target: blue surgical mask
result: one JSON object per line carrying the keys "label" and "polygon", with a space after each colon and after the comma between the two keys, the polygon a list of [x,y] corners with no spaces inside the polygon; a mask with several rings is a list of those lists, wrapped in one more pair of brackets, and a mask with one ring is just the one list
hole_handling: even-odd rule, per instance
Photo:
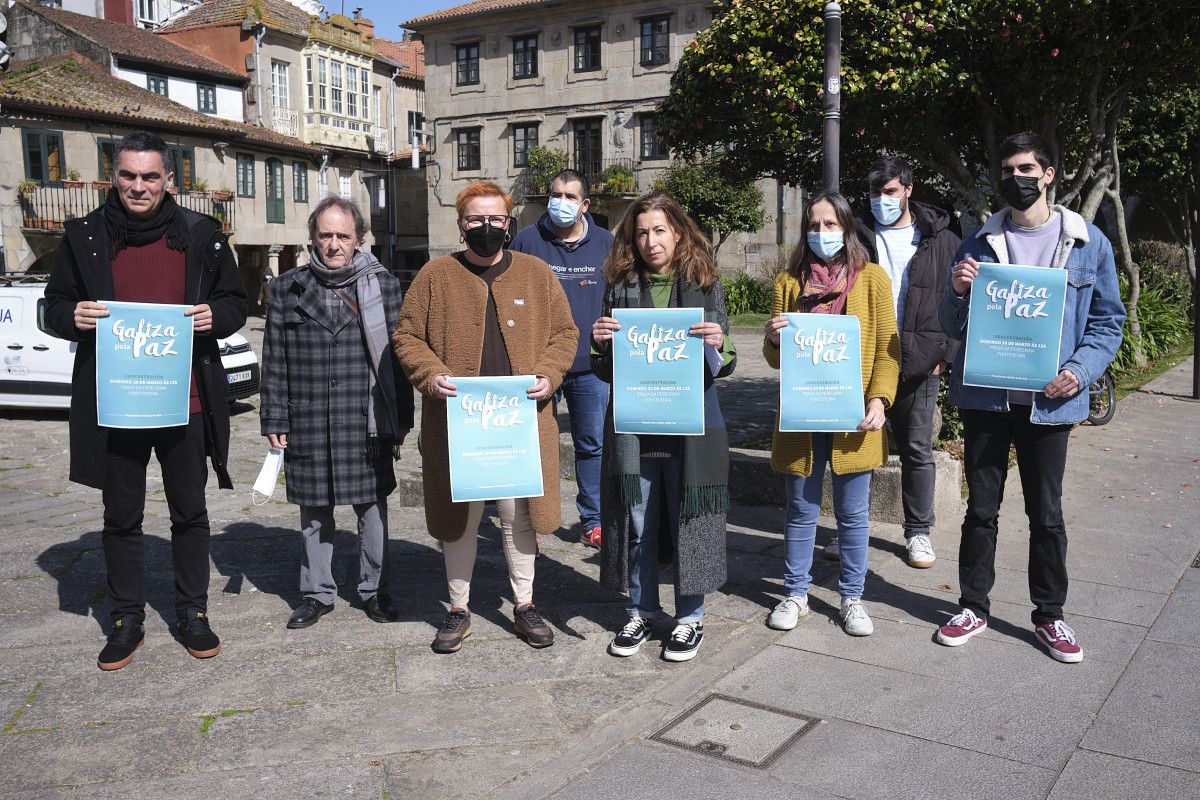
{"label": "blue surgical mask", "polygon": [[563,198],[551,197],[548,203],[548,210],[552,221],[558,228],[568,228],[574,226],[580,211],[581,205]]}
{"label": "blue surgical mask", "polygon": [[900,217],[902,212],[902,200],[895,198],[881,195],[877,197],[872,197],[870,201],[872,214],[880,225],[889,226],[896,222]]}
{"label": "blue surgical mask", "polygon": [[808,248],[823,261],[827,262],[841,251],[844,246],[844,234],[840,232],[811,232],[807,234]]}

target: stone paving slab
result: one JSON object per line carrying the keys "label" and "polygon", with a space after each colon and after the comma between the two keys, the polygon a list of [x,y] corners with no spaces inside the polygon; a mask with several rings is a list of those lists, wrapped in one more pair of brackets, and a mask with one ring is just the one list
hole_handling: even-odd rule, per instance
{"label": "stone paving slab", "polygon": [[1049,795],[1049,800],[1164,800],[1168,798],[1192,798],[1200,796],[1200,773],[1175,769],[1142,761],[1132,760],[1086,750],[1081,750],[1074,754]]}
{"label": "stone paving slab", "polygon": [[785,797],[791,800],[828,800],[838,796],[782,782],[767,773],[734,765],[709,756],[693,754],[668,745],[638,742],[627,745],[600,765],[551,796],[555,800],[590,800],[607,797],[635,800],[662,800],[666,798],[686,797],[690,800],[778,800]]}
{"label": "stone paving slab", "polygon": [[1200,708],[1200,646],[1148,641],[1142,645],[1082,741],[1082,746],[1088,749],[1188,770],[1200,773],[1200,725],[1196,722]]}
{"label": "stone paving slab", "polygon": [[1058,776],[1055,770],[988,755],[916,737],[908,736],[831,717],[802,738],[771,767],[771,775],[796,786],[856,800],[928,800],[932,798],[990,798],[1010,800],[1043,800]]}
{"label": "stone paving slab", "polygon": [[1195,646],[1200,642],[1200,568],[1193,567],[1186,570],[1149,632],[1148,638],[1155,641]]}

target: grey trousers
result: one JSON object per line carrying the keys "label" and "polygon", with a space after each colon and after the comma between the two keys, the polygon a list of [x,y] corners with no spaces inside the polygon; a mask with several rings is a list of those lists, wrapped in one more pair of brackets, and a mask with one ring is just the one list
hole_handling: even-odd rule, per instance
{"label": "grey trousers", "polygon": [[906,539],[918,535],[929,535],[931,527],[935,524],[934,503],[936,467],[932,451],[932,417],[937,405],[940,376],[926,376],[899,382],[894,404],[886,411],[901,462],[902,501],[904,517],[903,527]]}
{"label": "grey trousers", "polygon": [[[332,506],[300,506],[300,521],[304,547],[300,573],[300,588],[304,597],[311,597],[326,605],[333,604],[338,591],[332,570],[335,529]],[[374,596],[384,584],[388,535],[386,498],[380,498],[377,502],[352,505],[358,521],[360,561],[358,593],[364,602]]]}

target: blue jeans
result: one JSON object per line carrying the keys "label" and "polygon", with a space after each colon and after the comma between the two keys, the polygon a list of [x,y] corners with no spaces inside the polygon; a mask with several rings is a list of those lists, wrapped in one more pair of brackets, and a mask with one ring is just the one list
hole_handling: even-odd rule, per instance
{"label": "blue jeans", "polygon": [[[678,458],[643,458],[641,462],[640,479],[642,502],[630,508],[631,526],[631,542],[629,559],[629,614],[631,618],[653,619],[661,610],[659,599],[659,535],[668,535],[677,541],[680,509],[682,496],[682,461]],[[704,609],[704,595],[680,595],[676,581],[675,608],[677,623],[684,624],[702,621]],[[666,520],[662,519],[661,510],[666,511]]]}
{"label": "blue jeans", "polygon": [[576,503],[584,532],[600,525],[599,497],[604,424],[608,401],[609,386],[591,372],[567,373],[561,385],[560,392],[566,398],[574,448],[577,489]]}
{"label": "blue jeans", "polygon": [[[784,587],[788,595],[807,595],[811,582],[811,572],[816,526],[820,512],[825,466],[829,463],[832,447],[832,434],[813,433],[812,438],[814,455],[812,474],[808,477],[786,475],[787,505],[785,519],[785,541],[786,545]],[[871,471],[842,475],[833,474],[832,485],[841,570],[838,593],[843,597],[858,598],[862,596],[868,561],[868,510],[870,493]]]}

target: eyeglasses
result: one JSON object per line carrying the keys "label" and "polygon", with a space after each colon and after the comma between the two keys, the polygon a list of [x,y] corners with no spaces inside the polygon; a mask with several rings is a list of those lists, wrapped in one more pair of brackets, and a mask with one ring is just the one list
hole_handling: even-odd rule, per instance
{"label": "eyeglasses", "polygon": [[506,215],[472,215],[461,218],[467,228],[478,228],[484,225],[489,225],[495,228],[504,229],[508,226],[511,218]]}

